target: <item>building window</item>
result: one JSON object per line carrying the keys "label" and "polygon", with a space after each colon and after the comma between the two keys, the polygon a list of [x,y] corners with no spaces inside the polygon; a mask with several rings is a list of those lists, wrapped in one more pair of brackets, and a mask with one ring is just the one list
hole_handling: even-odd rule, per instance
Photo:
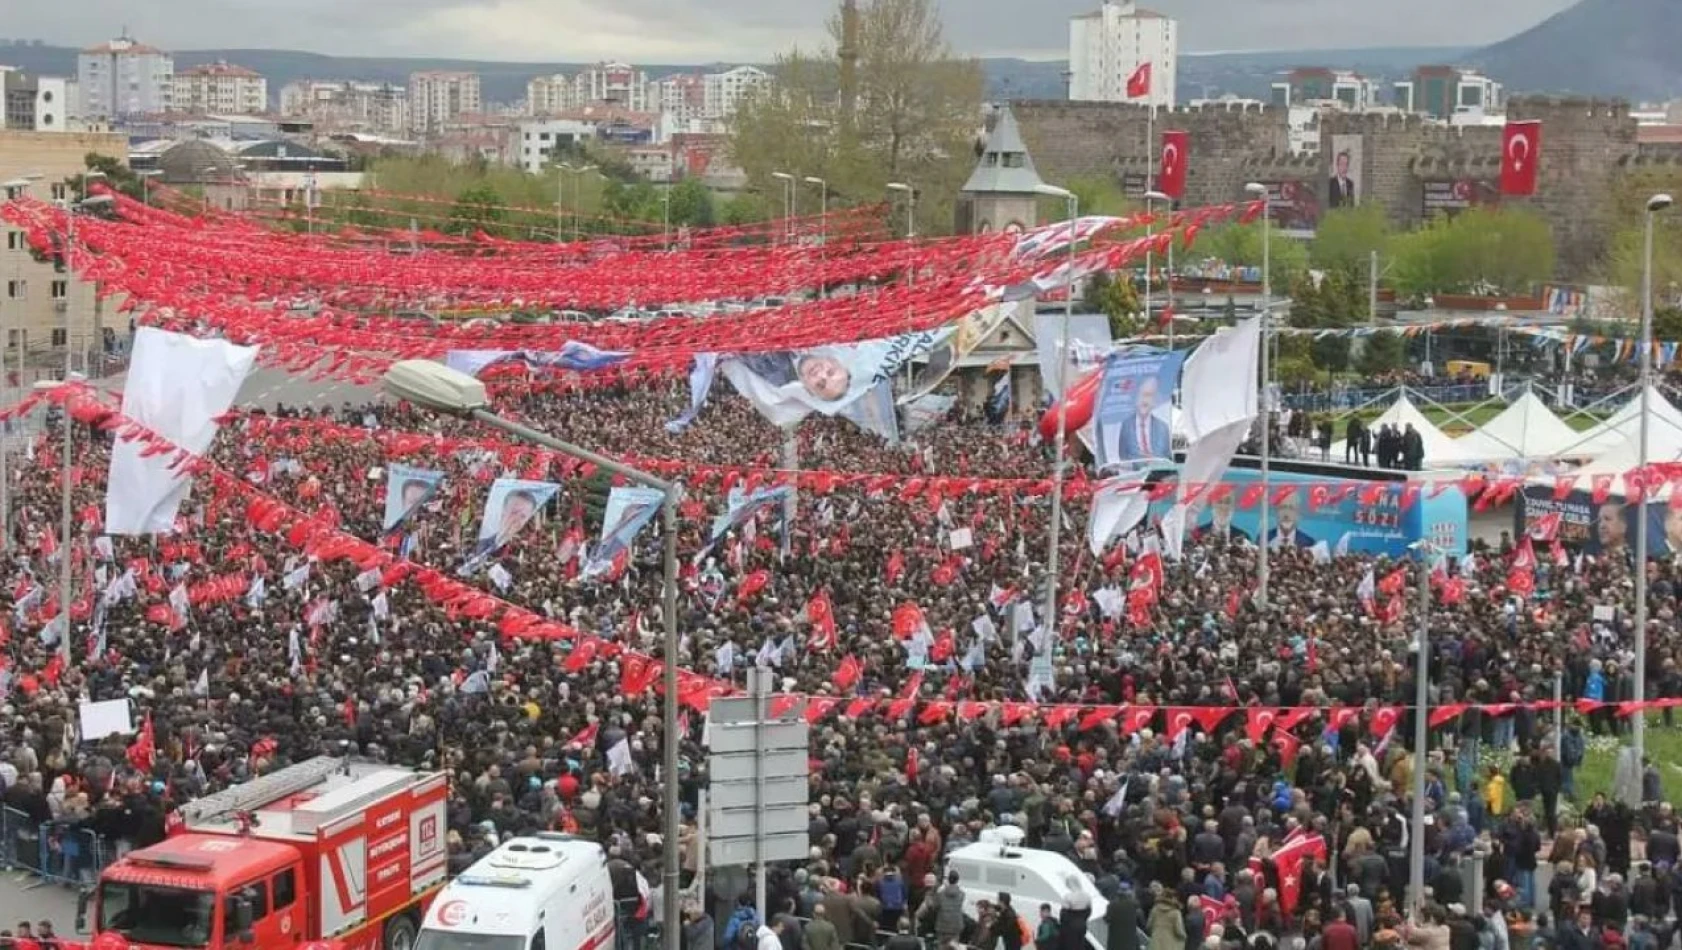
{"label": "building window", "polygon": [[68,281],[63,279],[56,279],[51,281],[50,286],[50,291],[51,299],[56,300],[63,300],[67,299],[68,293]]}
{"label": "building window", "polygon": [[26,243],[24,237],[24,233],[20,231],[7,231],[7,249],[15,251],[23,248]]}
{"label": "building window", "polygon": [[7,282],[7,298],[14,300],[27,299],[27,281],[21,280],[11,280]]}
{"label": "building window", "polygon": [[61,347],[66,345],[67,335],[67,328],[59,327],[51,329],[50,341],[50,345],[56,347]]}
{"label": "building window", "polygon": [[62,201],[67,199],[69,194],[68,186],[64,183],[61,182],[57,183],[52,183],[50,191],[52,200],[57,201]]}
{"label": "building window", "polygon": [[16,349],[20,348],[26,345],[26,340],[25,331],[16,328],[8,329],[7,336],[9,348]]}

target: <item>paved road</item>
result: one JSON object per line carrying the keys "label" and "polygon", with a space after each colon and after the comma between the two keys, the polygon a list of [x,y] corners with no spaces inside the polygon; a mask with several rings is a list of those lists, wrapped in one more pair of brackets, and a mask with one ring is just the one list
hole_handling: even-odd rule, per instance
{"label": "paved road", "polygon": [[41,883],[35,878],[17,873],[0,873],[0,928],[13,929],[22,920],[37,921],[50,919],[59,935],[74,935],[76,895],[73,890],[58,885]]}

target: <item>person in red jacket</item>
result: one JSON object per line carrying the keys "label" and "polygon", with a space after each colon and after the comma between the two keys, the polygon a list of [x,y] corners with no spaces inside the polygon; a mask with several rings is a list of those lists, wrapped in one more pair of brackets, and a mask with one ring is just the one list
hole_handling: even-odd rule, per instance
{"label": "person in red jacket", "polygon": [[1347,919],[1345,911],[1340,907],[1333,907],[1330,916],[1330,922],[1322,929],[1321,940],[1322,950],[1359,950],[1359,942],[1356,929]]}

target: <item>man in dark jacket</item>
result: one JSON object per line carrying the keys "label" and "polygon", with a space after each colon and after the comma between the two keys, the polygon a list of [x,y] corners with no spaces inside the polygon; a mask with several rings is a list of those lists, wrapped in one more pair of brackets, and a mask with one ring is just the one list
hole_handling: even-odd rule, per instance
{"label": "man in dark jacket", "polygon": [[995,932],[999,941],[998,946],[1004,950],[1022,950],[1023,942],[1023,926],[1020,918],[1011,904],[1011,895],[1001,891],[998,895],[998,911],[995,928]]}
{"label": "man in dark jacket", "polygon": [[1104,917],[1108,932],[1106,950],[1139,950],[1139,907],[1131,886],[1124,884],[1114,898],[1109,901]]}

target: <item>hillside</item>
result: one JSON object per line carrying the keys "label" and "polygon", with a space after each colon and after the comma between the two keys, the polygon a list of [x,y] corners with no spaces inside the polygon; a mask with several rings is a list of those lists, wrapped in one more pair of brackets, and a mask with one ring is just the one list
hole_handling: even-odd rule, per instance
{"label": "hillside", "polygon": [[[443,59],[338,57],[291,50],[221,49],[176,52],[176,64],[182,68],[222,59],[254,69],[269,78],[271,98],[277,99],[281,87],[296,80],[354,78],[405,84],[411,72],[446,68],[480,72],[484,97],[490,102],[510,102],[523,98],[527,81],[533,76],[578,70],[581,64],[492,62]],[[1355,69],[1374,76],[1396,76],[1411,70],[1417,64],[1455,59],[1463,50],[1419,49],[1317,50],[1313,51],[1194,54],[1181,58],[1179,91],[1181,99],[1231,94],[1266,99],[1276,74],[1297,64],[1327,65]],[[1055,99],[1064,96],[1066,62],[995,58],[982,60],[990,99]],[[0,40],[0,63],[33,72],[70,76],[75,71],[75,49],[42,45],[6,45]],[[668,64],[643,66],[654,77],[706,66]]]}
{"label": "hillside", "polygon": [[1622,97],[1635,101],[1658,101],[1682,94],[1682,14],[1682,4],[1676,0],[1582,0],[1578,4],[1517,35],[1472,54],[1470,60],[1514,90]]}

